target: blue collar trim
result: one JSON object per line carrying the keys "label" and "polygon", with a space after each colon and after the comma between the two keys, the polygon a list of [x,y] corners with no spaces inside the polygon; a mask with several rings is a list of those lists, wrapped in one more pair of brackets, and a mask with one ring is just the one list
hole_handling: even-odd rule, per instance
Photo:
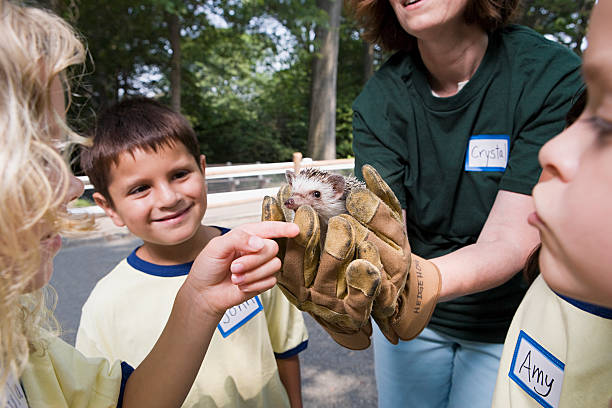
{"label": "blue collar trim", "polygon": [[[136,251],[141,247],[136,247],[126,259],[128,264],[134,268],[144,273],[155,276],[164,277],[173,277],[184,276],[188,274],[193,264],[193,261],[176,265],[160,265],[148,262],[140,258],[136,255]],[[221,227],[214,227],[220,230],[222,235],[230,231],[229,229]]]}
{"label": "blue collar trim", "polygon": [[555,292],[558,296],[574,306],[584,311],[598,316],[607,319],[612,319],[612,309],[574,299],[560,294]]}
{"label": "blue collar trim", "polygon": [[147,274],[162,277],[174,277],[187,275],[191,268],[193,261],[191,262],[175,265],[161,265],[150,263],[140,258],[136,255],[136,251],[141,247],[138,247],[132,251],[132,253],[126,258],[129,265],[138,270]]}

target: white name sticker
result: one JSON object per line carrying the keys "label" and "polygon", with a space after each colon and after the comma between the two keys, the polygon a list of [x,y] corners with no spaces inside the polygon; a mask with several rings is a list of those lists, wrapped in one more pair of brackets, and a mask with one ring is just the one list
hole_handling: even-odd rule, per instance
{"label": "white name sticker", "polygon": [[218,329],[224,338],[228,336],[251,319],[258,313],[264,309],[258,296],[257,296],[244,302],[227,310],[218,325]]}
{"label": "white name sticker", "polygon": [[473,135],[469,140],[466,153],[465,166],[465,171],[499,171],[503,172],[506,168],[508,159],[510,139],[508,135]]}
{"label": "white name sticker", "polygon": [[4,388],[5,396],[7,398],[6,403],[6,408],[29,408],[26,398],[21,385],[19,381],[15,380],[14,376],[11,374],[8,378]]}
{"label": "white name sticker", "polygon": [[564,363],[555,357],[534,340],[521,330],[518,337],[510,369],[509,376],[516,383],[534,399],[544,407],[549,408],[557,408],[559,403],[564,375]]}

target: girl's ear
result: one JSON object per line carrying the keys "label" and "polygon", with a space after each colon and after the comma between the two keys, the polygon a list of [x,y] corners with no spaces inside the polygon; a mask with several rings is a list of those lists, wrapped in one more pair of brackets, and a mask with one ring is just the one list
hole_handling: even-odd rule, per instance
{"label": "girl's ear", "polygon": [[102,208],[106,214],[113,222],[116,226],[121,227],[126,226],[122,219],[119,215],[112,207],[106,198],[102,194],[95,192],[92,196],[96,204]]}

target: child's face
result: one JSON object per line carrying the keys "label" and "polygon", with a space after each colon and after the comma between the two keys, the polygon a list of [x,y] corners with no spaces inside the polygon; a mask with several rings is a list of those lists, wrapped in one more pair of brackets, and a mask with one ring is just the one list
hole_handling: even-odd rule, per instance
{"label": "child's face", "polygon": [[207,206],[204,171],[205,167],[205,156],[200,157],[201,171],[193,157],[182,143],[174,143],[171,147],[163,146],[156,152],[137,149],[133,155],[127,151],[120,155],[118,165],[111,167],[109,188],[108,189],[114,204],[112,208],[100,194],[93,195],[97,202],[107,213],[116,225],[125,226],[146,243],[160,245],[175,245],[183,243],[194,237],[199,228]]}
{"label": "child's face", "polygon": [[[60,235],[49,232],[53,230],[46,222],[42,222],[35,227],[40,230],[41,237],[41,264],[37,273],[28,287],[29,290],[37,290],[49,282],[53,272],[53,259],[61,247],[61,239]],[[50,91],[52,106],[63,120],[65,117],[65,111],[64,90],[58,77],[52,83]],[[64,201],[66,205],[71,201],[82,195],[84,186],[82,182],[71,174],[69,187]],[[49,174],[51,182],[55,179],[57,183],[57,175]]]}
{"label": "child's face", "polygon": [[541,273],[551,288],[561,293],[584,301],[612,307],[612,96],[612,49],[609,45],[609,40],[612,36],[612,1],[600,1],[593,12],[589,26],[589,46],[585,53],[583,70],[588,92],[588,101],[584,112],[575,123],[545,145],[541,150],[539,158],[543,168],[551,177],[535,186],[533,193],[537,215],[530,216],[530,222],[539,229],[542,242],[540,258]]}

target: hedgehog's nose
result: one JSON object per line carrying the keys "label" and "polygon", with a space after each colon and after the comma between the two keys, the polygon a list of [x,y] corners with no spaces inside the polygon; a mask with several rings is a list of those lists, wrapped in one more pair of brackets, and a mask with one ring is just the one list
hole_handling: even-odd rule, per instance
{"label": "hedgehog's nose", "polygon": [[285,206],[286,207],[292,210],[296,210],[297,208],[295,207],[297,207],[293,198],[290,198],[286,200],[284,204]]}

